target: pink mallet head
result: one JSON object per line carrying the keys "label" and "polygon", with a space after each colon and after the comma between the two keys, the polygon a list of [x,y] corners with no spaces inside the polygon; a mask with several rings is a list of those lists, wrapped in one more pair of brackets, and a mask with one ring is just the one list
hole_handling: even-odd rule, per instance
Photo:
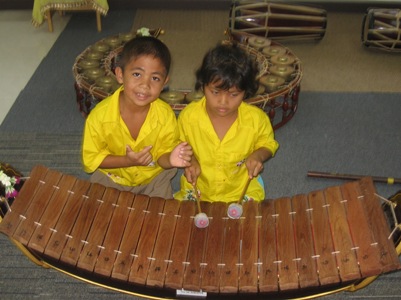
{"label": "pink mallet head", "polygon": [[237,203],[233,203],[229,205],[227,212],[228,217],[232,219],[237,219],[241,217],[243,210],[242,205],[241,205]]}
{"label": "pink mallet head", "polygon": [[209,223],[209,219],[205,213],[199,213],[195,216],[194,223],[195,221],[195,226],[199,228],[204,228],[208,227]]}

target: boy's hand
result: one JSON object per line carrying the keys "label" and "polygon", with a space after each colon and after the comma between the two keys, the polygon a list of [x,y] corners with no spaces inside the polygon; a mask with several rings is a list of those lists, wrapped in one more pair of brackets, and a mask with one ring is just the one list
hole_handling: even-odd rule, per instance
{"label": "boy's hand", "polygon": [[187,167],[191,166],[191,162],[193,154],[192,147],[186,142],[182,142],[174,148],[170,155],[170,163],[172,167]]}
{"label": "boy's hand", "polygon": [[152,147],[153,146],[148,146],[144,147],[141,151],[137,152],[134,152],[128,144],[126,147],[126,156],[127,158],[130,162],[132,166],[147,166],[153,161],[153,157],[150,151]]}
{"label": "boy's hand", "polygon": [[189,183],[193,185],[194,185],[197,183],[197,179],[199,176],[201,172],[201,169],[199,164],[196,158],[194,157],[193,157],[191,162],[191,166],[187,167],[184,171],[184,175]]}

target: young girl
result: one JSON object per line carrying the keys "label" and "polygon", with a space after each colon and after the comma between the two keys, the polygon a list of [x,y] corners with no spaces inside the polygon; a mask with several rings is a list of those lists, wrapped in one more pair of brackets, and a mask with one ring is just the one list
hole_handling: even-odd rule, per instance
{"label": "young girl", "polygon": [[222,44],[207,52],[200,68],[196,73],[196,90],[202,89],[205,96],[197,102],[191,103],[180,113],[178,123],[181,140],[188,142],[192,147],[194,154],[190,166],[186,168],[180,180],[181,186],[180,191],[175,194],[175,198],[182,200],[193,200],[194,186],[196,186],[201,200],[210,201],[224,201],[229,202],[238,201],[245,186],[250,182],[243,200],[263,200],[265,196],[264,185],[260,173],[263,169],[263,163],[274,155],[278,147],[269,118],[261,109],[243,102],[243,99],[250,97],[256,92],[258,85],[256,78],[258,72],[255,60],[235,44]]}
{"label": "young girl", "polygon": [[119,64],[115,71],[118,82],[123,85],[114,94],[100,102],[91,112],[86,120],[83,139],[82,155],[85,172],[92,173],[91,181],[121,190],[144,194],[155,197],[172,198],[171,180],[176,174],[176,167],[189,167],[192,154],[191,147],[185,143],[179,144],[176,116],[170,106],[158,98],[160,93],[167,82],[171,59],[169,50],[161,41],[153,37],[139,37],[127,42],[124,46]]}

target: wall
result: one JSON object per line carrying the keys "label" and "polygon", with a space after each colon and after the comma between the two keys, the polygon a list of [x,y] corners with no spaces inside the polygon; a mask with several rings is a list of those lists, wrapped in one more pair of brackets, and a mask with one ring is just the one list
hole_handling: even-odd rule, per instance
{"label": "wall", "polygon": [[[108,0],[109,5],[110,9],[145,8],[156,8],[160,9],[175,8],[181,8],[185,9],[194,8],[192,9],[202,8],[206,9],[213,8],[223,8],[230,7],[231,0],[174,0],[170,1],[164,0]],[[0,9],[32,9],[34,1],[32,0],[0,0]]]}
{"label": "wall", "polygon": [[[148,0],[108,0],[110,9],[150,8],[159,9],[175,9],[179,8],[184,9],[220,9],[229,8],[232,2],[231,0]],[[389,7],[401,8],[401,0],[277,0],[271,2],[301,3],[309,3],[310,5],[317,6],[330,10],[350,11],[355,10],[360,10],[361,8],[376,7],[384,8]],[[0,0],[0,10],[9,9],[32,9],[34,0]]]}

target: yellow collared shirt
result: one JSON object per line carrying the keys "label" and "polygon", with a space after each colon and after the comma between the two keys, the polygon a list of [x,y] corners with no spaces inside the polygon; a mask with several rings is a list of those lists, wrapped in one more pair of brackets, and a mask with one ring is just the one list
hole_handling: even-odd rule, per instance
{"label": "yellow collared shirt", "polygon": [[[122,87],[113,94],[96,105],[87,118],[84,131],[82,151],[82,159],[85,172],[91,173],[98,169],[102,172],[110,176],[113,181],[119,184],[129,186],[136,186],[149,183],[154,178],[164,170],[156,163],[159,157],[163,154],[172,151],[175,146],[179,143],[179,137],[176,117],[170,106],[159,98],[152,102],[147,116],[136,140],[133,139],[126,125],[121,117],[119,109],[119,95]],[[99,168],[99,166],[107,155],[126,155],[126,145],[128,145],[136,152],[141,150],[146,146],[153,145],[151,152],[155,163],[149,166],[135,166],[126,168],[104,169]]]}
{"label": "yellow collared shirt", "polygon": [[[274,137],[274,133],[269,118],[261,109],[243,102],[238,109],[238,117],[231,127],[222,141],[218,137],[208,116],[205,106],[205,97],[199,101],[190,104],[179,115],[178,124],[181,140],[186,141],[193,147],[194,153],[201,167],[201,174],[197,182],[197,187],[201,194],[201,200],[210,201],[223,201],[227,202],[238,201],[248,177],[248,173],[245,163],[246,158],[253,152],[262,147],[269,149],[274,156],[279,146]],[[260,176],[251,180],[245,199],[259,201],[264,199],[265,195],[263,183]],[[182,189],[173,196],[181,200],[192,200],[193,187],[187,181],[183,175],[180,180]]]}

